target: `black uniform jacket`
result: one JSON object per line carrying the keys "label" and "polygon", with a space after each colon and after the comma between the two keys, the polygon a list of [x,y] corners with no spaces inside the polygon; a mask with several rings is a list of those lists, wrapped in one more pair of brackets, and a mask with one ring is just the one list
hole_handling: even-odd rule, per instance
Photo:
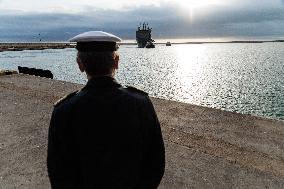
{"label": "black uniform jacket", "polygon": [[134,88],[122,88],[112,77],[99,77],[88,81],[87,85],[79,92],[71,94],[64,99],[55,106],[52,116],[49,130],[48,145],[48,155],[47,160],[48,172],[51,184],[53,189],[78,188],[95,188],[148,189],[157,188],[164,173],[165,161],[165,154],[163,141],[159,122],[152,104],[147,94]]}

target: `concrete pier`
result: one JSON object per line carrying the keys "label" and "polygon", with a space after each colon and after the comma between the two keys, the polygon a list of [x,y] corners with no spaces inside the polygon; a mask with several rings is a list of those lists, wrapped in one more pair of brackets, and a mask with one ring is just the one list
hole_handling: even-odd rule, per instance
{"label": "concrete pier", "polygon": [[[228,112],[204,107],[152,98],[153,103],[156,109],[161,125],[166,147],[166,171],[159,189],[188,188],[284,188],[284,122]],[[46,167],[47,134],[53,103],[66,94],[82,87],[82,85],[25,75],[17,74],[0,76],[0,179],[0,188],[24,188],[29,189],[50,188]]]}
{"label": "concrete pier", "polygon": [[5,51],[15,51],[32,50],[36,50],[53,49],[59,49],[70,48],[74,48],[75,46],[74,44],[67,42],[36,42],[32,43],[0,43],[0,52]]}

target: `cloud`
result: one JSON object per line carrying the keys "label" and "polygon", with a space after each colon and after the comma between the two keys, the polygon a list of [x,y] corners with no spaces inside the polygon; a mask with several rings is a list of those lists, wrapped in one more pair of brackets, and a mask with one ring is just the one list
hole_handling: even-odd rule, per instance
{"label": "cloud", "polygon": [[[218,5],[198,8],[191,12],[187,10],[182,10],[179,6],[172,3],[162,4],[158,6],[142,6],[125,10],[111,10],[97,9],[91,6],[85,6],[80,13],[73,14],[59,13],[55,14],[47,13],[11,14],[2,15],[0,22],[0,40],[6,38],[15,38],[19,40],[37,40],[39,32],[44,40],[66,40],[72,36],[81,32],[89,30],[103,30],[115,33],[124,38],[128,38],[135,39],[135,30],[139,23],[145,21],[149,23],[153,29],[153,34],[154,38],[178,37],[206,37],[249,36],[283,36],[284,26],[284,15],[283,6],[274,6],[254,5],[249,5],[243,0],[237,0],[242,3],[244,1],[243,5],[233,6]],[[251,1],[256,3],[256,0]]]}

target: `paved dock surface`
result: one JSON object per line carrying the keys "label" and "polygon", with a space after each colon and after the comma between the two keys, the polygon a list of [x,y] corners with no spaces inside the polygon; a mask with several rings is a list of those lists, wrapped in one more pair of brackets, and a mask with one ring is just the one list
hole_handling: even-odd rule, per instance
{"label": "paved dock surface", "polygon": [[[284,122],[228,112],[187,104],[152,98],[152,100],[160,120],[166,147],[166,172],[159,188],[179,189],[190,188],[284,188]],[[25,75],[0,76],[0,180],[0,189],[12,188],[39,189],[50,188],[46,167],[47,135],[50,117],[54,102],[66,94],[82,87],[82,85]]]}

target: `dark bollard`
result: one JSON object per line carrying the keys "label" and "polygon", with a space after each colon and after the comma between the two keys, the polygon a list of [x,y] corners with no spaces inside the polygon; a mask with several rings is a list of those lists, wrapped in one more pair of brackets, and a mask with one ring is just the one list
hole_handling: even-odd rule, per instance
{"label": "dark bollard", "polygon": [[30,68],[18,66],[18,69],[19,73],[27,74],[28,73],[28,69]]}
{"label": "dark bollard", "polygon": [[26,67],[22,67],[24,68],[23,73],[25,74],[29,74],[30,76],[30,72],[31,74],[30,68]]}
{"label": "dark bollard", "polygon": [[21,73],[25,74],[38,76],[43,77],[49,78],[53,79],[53,75],[51,71],[49,70],[45,70],[33,68],[24,67],[18,66],[19,73]]}
{"label": "dark bollard", "polygon": [[23,73],[26,74],[30,73],[29,72],[29,68],[25,67],[21,68],[23,69]]}
{"label": "dark bollard", "polygon": [[45,70],[39,69],[37,69],[36,77],[37,76],[45,77]]}
{"label": "dark bollard", "polygon": [[19,73],[23,73],[23,67],[19,66],[18,65],[18,69]]}
{"label": "dark bollard", "polygon": [[53,75],[51,71],[50,70],[46,70],[46,76],[45,77],[53,79]]}
{"label": "dark bollard", "polygon": [[31,75],[35,75],[37,71],[37,69],[33,68],[29,68],[29,73],[27,74]]}
{"label": "dark bollard", "polygon": [[34,74],[33,75],[37,76],[41,76],[43,72],[43,70],[39,69],[34,69]]}

